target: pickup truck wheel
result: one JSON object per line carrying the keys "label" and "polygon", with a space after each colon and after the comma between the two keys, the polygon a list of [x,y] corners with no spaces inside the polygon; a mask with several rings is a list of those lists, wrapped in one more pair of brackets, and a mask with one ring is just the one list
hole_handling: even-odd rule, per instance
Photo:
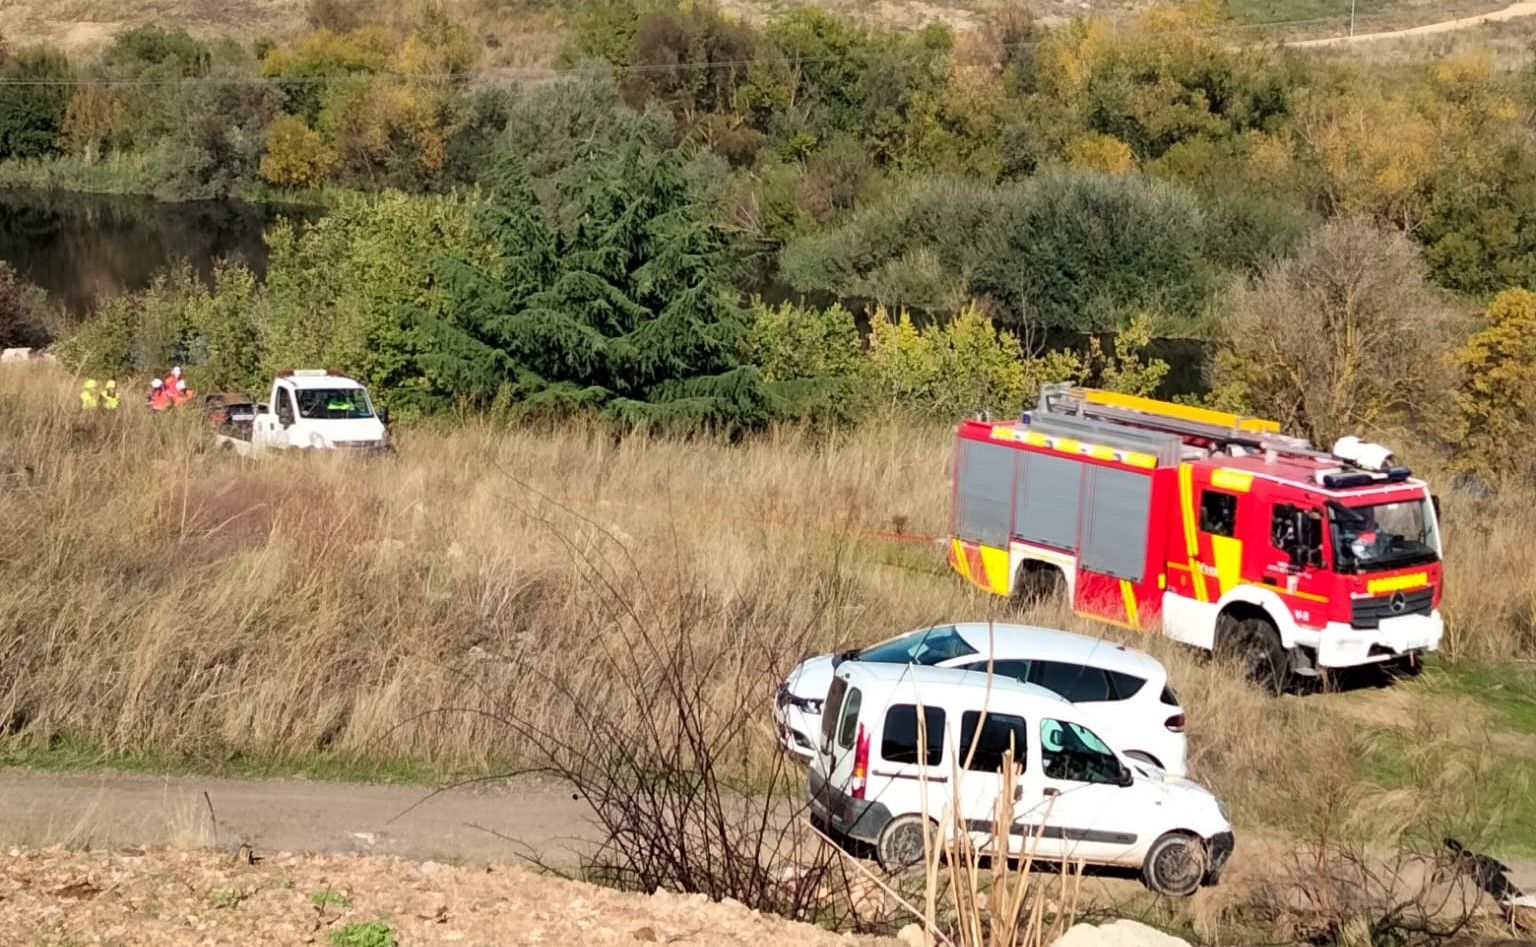
{"label": "pickup truck wheel", "polygon": [[1245,677],[1276,697],[1285,691],[1290,682],[1290,670],[1289,657],[1282,644],[1278,632],[1267,619],[1253,617],[1227,622],[1227,629],[1220,637],[1218,646],[1222,655],[1236,660],[1242,668]]}
{"label": "pickup truck wheel", "polygon": [[1148,851],[1142,870],[1143,879],[1148,888],[1161,895],[1176,897],[1188,897],[1198,890],[1206,873],[1207,858],[1204,843],[1191,835],[1175,832],[1165,834],[1156,840]]}
{"label": "pickup truck wheel", "polygon": [[881,833],[876,848],[876,859],[882,868],[889,872],[901,872],[923,864],[926,856],[925,835],[929,829],[926,822],[920,815],[904,815],[892,820]]}

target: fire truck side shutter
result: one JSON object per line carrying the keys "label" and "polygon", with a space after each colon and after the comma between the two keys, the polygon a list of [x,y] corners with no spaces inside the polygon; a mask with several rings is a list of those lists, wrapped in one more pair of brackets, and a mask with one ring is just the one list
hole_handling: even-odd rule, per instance
{"label": "fire truck side shutter", "polygon": [[994,547],[1007,547],[1010,527],[1014,459],[1018,452],[1010,447],[961,439],[957,499],[957,533],[959,537]]}
{"label": "fire truck side shutter", "polygon": [[1082,569],[1140,583],[1144,577],[1148,536],[1151,478],[1143,473],[1094,466],[1089,468],[1080,562]]}
{"label": "fire truck side shutter", "polygon": [[1068,551],[1077,550],[1078,512],[1084,464],[1075,460],[1035,453],[1021,453],[1017,487],[1015,535],[1024,540]]}

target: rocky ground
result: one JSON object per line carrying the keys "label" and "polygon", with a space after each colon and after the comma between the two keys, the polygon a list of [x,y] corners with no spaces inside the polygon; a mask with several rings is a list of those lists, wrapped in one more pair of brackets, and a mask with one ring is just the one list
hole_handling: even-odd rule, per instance
{"label": "rocky ground", "polygon": [[227,852],[213,850],[131,849],[89,852],[55,849],[12,849],[0,855],[0,945],[88,945],[177,947],[181,945],[338,944],[347,947],[384,947],[388,945],[614,945],[685,943],[691,945],[826,945],[899,943],[838,934],[754,912],[737,903],[712,903],[702,896],[628,894],[539,874],[517,867],[412,862],[388,856],[257,854],[253,865]]}

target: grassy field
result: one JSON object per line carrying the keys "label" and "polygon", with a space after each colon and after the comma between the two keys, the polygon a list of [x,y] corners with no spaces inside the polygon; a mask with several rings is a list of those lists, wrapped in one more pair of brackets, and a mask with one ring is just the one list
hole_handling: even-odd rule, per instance
{"label": "grassy field", "polygon": [[[497,718],[534,717],[552,727],[616,695],[603,673],[638,628],[687,639],[700,664],[704,696],[723,708],[747,701],[765,708],[762,730],[742,735],[736,766],[748,776],[773,753],[765,712],[779,675],[803,655],[946,619],[1010,616],[1006,602],[974,592],[947,571],[937,546],[877,538],[873,533],[940,534],[945,520],[946,431],[890,424],[823,439],[788,430],[735,445],[631,437],[618,443],[599,430],[504,430],[483,426],[402,433],[398,458],[363,467],[339,457],[278,457],[257,465],[208,450],[195,417],[157,418],[138,410],[88,417],[73,410],[70,383],[50,370],[0,372],[0,516],[10,526],[0,538],[0,731],[7,762],[182,767],[237,773],[294,771],[388,779],[428,779],[446,772],[481,772],[530,752]],[[1446,496],[1449,583],[1447,655],[1418,681],[1270,701],[1219,667],[1155,637],[1140,642],[1166,661],[1191,712],[1192,770],[1217,788],[1250,830],[1288,834],[1315,831],[1317,814],[1297,799],[1351,799],[1343,830],[1383,840],[1411,825],[1436,825],[1536,855],[1536,823],[1524,784],[1536,764],[1536,691],[1530,666],[1510,662],[1533,651],[1533,512],[1517,498],[1480,505]],[[664,655],[624,654],[638,675],[664,673]],[[525,677],[532,660],[570,688],[561,695]],[[1119,634],[1061,613],[1032,617],[1097,634]]]}

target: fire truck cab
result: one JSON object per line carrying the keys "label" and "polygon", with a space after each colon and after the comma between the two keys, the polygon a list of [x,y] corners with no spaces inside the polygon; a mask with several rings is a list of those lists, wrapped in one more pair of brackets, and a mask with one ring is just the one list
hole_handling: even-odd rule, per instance
{"label": "fire truck cab", "polygon": [[1144,632],[1161,631],[1177,641],[1238,656],[1251,676],[1278,691],[1295,675],[1315,676],[1320,670],[1390,662],[1411,670],[1440,642],[1442,571],[1436,505],[1427,488],[1380,446],[1342,437],[1332,451],[1320,451],[1302,439],[1282,435],[1276,422],[1090,389],[1047,386],[1036,408],[1014,422],[966,421],[957,428],[949,559],[954,570],[983,589],[1025,601],[1063,595],[1077,613]]}

